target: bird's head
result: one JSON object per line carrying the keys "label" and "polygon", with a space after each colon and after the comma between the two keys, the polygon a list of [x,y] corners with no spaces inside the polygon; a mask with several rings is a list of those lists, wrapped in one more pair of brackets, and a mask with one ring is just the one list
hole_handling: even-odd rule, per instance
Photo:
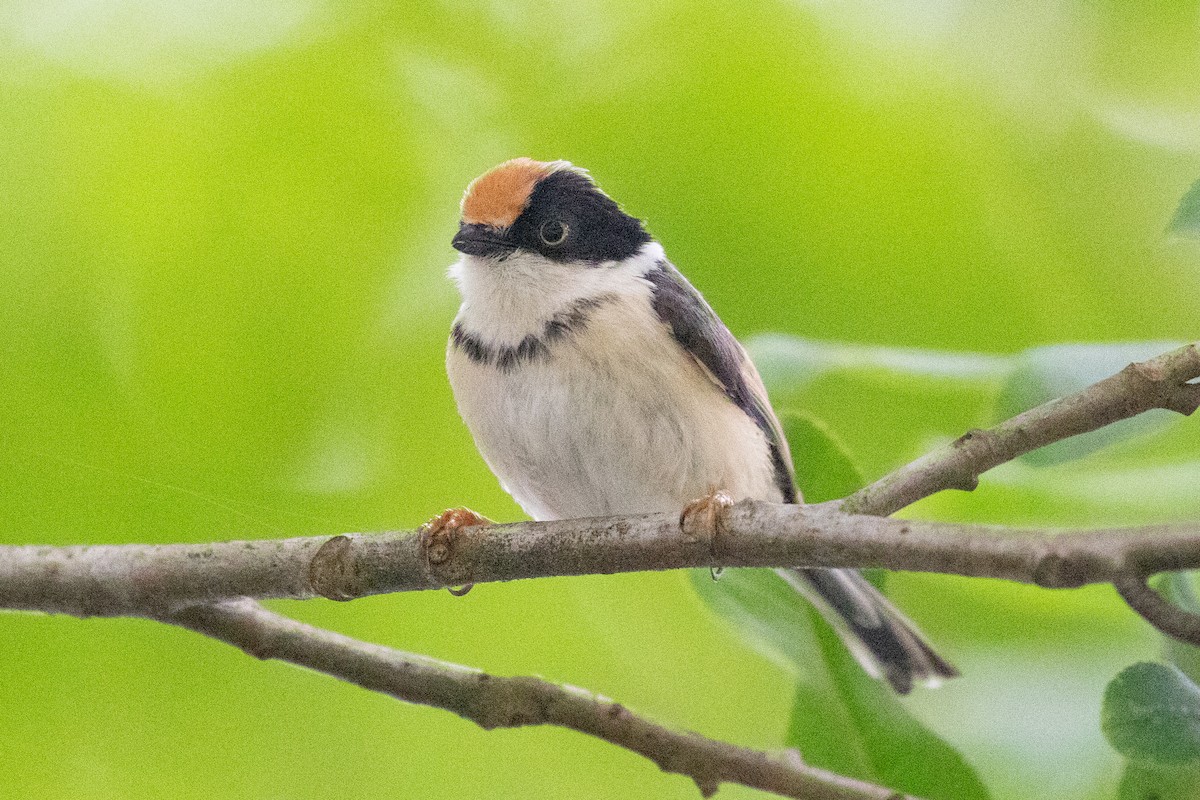
{"label": "bird's head", "polygon": [[616,203],[598,188],[586,172],[564,161],[540,162],[525,157],[508,161],[481,175],[468,186],[461,204],[461,223],[451,245],[469,257],[497,263],[519,257],[548,260],[560,264],[588,266],[627,259],[637,253],[650,238],[639,220],[624,213]]}

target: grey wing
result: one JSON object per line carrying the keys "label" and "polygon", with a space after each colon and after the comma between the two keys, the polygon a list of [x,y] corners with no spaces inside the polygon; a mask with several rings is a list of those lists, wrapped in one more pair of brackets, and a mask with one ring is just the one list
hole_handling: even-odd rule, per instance
{"label": "grey wing", "polygon": [[752,419],[763,432],[770,447],[776,483],[787,503],[799,502],[790,452],[779,422],[771,407],[761,378],[745,350],[699,293],[671,263],[663,259],[645,276],[653,288],[652,305],[656,313],[670,328],[675,339],[696,361],[720,390]]}

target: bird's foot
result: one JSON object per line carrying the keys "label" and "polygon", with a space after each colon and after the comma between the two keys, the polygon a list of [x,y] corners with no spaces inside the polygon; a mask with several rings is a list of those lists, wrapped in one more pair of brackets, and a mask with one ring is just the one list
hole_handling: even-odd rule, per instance
{"label": "bird's foot", "polygon": [[[446,510],[423,525],[420,530],[420,542],[427,561],[430,566],[443,563],[449,559],[452,552],[454,538],[459,528],[494,524],[490,520],[465,507],[460,507]],[[448,591],[455,596],[463,596],[471,590],[473,583],[467,583],[459,588],[447,587]]]}
{"label": "bird's foot", "polygon": [[[712,553],[716,557],[718,539],[724,532],[724,515],[734,502],[728,494],[721,490],[713,490],[707,495],[691,502],[686,505],[680,515],[679,524],[682,533],[690,539],[709,542]],[[713,567],[714,580],[719,574],[720,568]]]}

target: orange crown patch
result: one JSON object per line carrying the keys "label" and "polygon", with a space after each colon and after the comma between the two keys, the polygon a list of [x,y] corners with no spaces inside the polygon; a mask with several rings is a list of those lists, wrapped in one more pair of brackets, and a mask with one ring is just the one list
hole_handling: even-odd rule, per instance
{"label": "orange crown patch", "polygon": [[499,228],[505,228],[512,225],[524,210],[535,186],[542,178],[560,168],[566,166],[565,162],[541,162],[523,157],[505,162],[476,178],[467,188],[461,204],[462,221],[468,224],[481,224]]}

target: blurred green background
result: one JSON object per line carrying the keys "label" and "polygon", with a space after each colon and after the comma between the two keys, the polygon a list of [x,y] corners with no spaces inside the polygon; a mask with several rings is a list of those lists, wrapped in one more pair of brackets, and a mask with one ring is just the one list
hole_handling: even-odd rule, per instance
{"label": "blurred green background", "polygon": [[[1003,410],[1016,366],[1037,371],[1038,355],[998,358],[1048,343],[1193,340],[1200,329],[1200,248],[1162,235],[1179,198],[1200,172],[1200,13],[1196,4],[947,0],[813,2],[436,2],[421,4],[312,0],[5,0],[0,14],[0,542],[169,542],[410,528],[448,506],[464,504],[502,521],[521,517],[482,463],[455,411],[441,362],[457,294],[445,278],[461,189],[488,166],[517,155],[577,162],[648,226],[739,337],[754,342],[777,405],[818,417],[870,477]],[[0,797],[231,798],[506,797],[693,798],[695,787],[632,755],[568,731],[537,729],[485,733],[443,711],[412,707],[149,622],[4,615],[0,628]],[[276,607],[352,635],[505,674],[536,674],[599,691],[670,725],[765,749],[783,745],[800,667],[744,641],[697,597],[684,573],[483,585],[461,600],[440,592]],[[1111,798],[1123,764],[1099,732],[1104,685],[1127,664],[1160,654],[1160,639],[1103,587],[1068,593],[932,576],[894,575],[888,589],[963,670],[964,678],[906,701],[910,710],[962,752],[997,797]],[[1175,420],[1147,435],[1060,465],[1029,460],[998,469],[975,494],[936,496],[908,513],[1018,523],[1107,524],[1200,517],[1200,425]],[[757,796],[729,786],[722,797]]]}

